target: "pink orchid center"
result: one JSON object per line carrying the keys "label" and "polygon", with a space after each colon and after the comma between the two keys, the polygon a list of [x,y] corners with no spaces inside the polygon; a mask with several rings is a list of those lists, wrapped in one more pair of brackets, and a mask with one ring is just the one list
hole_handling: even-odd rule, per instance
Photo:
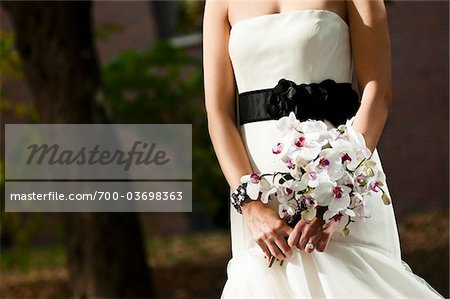
{"label": "pink orchid center", "polygon": [[281,143],[277,143],[276,146],[274,146],[272,150],[273,154],[280,154],[282,152],[283,148],[283,144]]}
{"label": "pink orchid center", "polygon": [[366,180],[364,175],[360,174],[356,177],[356,179],[358,183],[358,184],[363,185],[366,183]]}
{"label": "pink orchid center", "polygon": [[319,161],[319,166],[323,168],[328,167],[330,165],[330,161],[325,158],[322,157]]}
{"label": "pink orchid center", "polygon": [[342,198],[344,191],[342,187],[337,186],[332,189],[333,196],[335,199],[339,199]]}
{"label": "pink orchid center", "polygon": [[258,174],[254,173],[253,172],[250,176],[250,179],[251,183],[256,184],[260,182],[261,178]]}
{"label": "pink orchid center", "polygon": [[289,159],[287,162],[287,166],[289,169],[293,169],[294,168],[294,164],[292,160],[293,159]]}
{"label": "pink orchid center", "polygon": [[304,199],[303,197],[305,205],[309,208],[313,206],[314,206],[314,200],[313,198],[309,196],[305,196]]}
{"label": "pink orchid center", "polygon": [[376,182],[372,183],[370,187],[373,192],[378,192],[378,187],[380,183],[379,181],[374,181]]}
{"label": "pink orchid center", "polygon": [[314,171],[310,171],[308,175],[309,175],[309,179],[312,180],[316,180],[317,178],[317,173]]}
{"label": "pink orchid center", "polygon": [[345,153],[342,157],[342,163],[349,162],[353,161],[352,160],[352,159],[348,153]]}
{"label": "pink orchid center", "polygon": [[304,136],[299,137],[295,142],[295,145],[298,147],[304,147],[306,143],[306,140]]}
{"label": "pink orchid center", "polygon": [[336,222],[339,222],[341,219],[343,215],[340,211],[339,213],[338,213],[331,218]]}

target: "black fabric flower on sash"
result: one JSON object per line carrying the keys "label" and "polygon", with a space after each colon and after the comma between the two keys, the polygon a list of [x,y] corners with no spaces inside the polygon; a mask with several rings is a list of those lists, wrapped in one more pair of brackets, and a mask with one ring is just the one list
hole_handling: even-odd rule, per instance
{"label": "black fabric flower on sash", "polygon": [[322,120],[326,119],[337,127],[348,119],[355,115],[360,105],[359,97],[356,91],[352,89],[351,83],[337,83],[331,79],[326,79],[319,83],[302,84],[298,85],[295,82],[282,78],[274,88],[247,92],[239,95],[239,115],[241,125],[250,122],[272,119],[278,119],[289,114],[292,110],[300,121],[309,119]]}

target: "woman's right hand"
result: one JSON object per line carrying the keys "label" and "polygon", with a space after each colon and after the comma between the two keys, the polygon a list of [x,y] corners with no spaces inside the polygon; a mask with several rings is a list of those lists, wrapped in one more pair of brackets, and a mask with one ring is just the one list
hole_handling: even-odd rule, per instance
{"label": "woman's right hand", "polygon": [[[312,253],[315,249],[319,252],[324,252],[326,249],[333,235],[337,228],[339,221],[333,220],[327,223],[323,220],[323,215],[325,211],[324,207],[317,207],[318,214],[315,218],[310,221],[300,220],[295,226],[293,230],[288,239],[288,244],[291,246],[296,246],[300,250],[304,250],[308,253]],[[310,243],[312,247],[307,246]]]}
{"label": "woman's right hand", "polygon": [[263,251],[268,259],[272,256],[282,260],[292,255],[292,250],[287,242],[287,238],[293,229],[284,222],[273,209],[263,203],[259,200],[251,200],[242,205],[241,207],[244,218],[244,220],[254,239]]}

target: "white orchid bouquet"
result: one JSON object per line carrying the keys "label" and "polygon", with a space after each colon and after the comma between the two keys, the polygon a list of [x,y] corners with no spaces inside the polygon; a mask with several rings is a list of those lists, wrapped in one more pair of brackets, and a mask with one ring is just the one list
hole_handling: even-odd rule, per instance
{"label": "white orchid bouquet", "polygon": [[316,217],[318,208],[323,206],[323,220],[327,222],[334,220],[339,221],[345,215],[349,219],[342,232],[345,236],[350,232],[348,226],[357,217],[364,221],[371,217],[371,194],[381,192],[381,198],[386,205],[390,204],[389,194],[383,189],[385,185],[385,175],[375,161],[371,160],[371,151],[367,148],[363,135],[355,131],[352,126],[353,118],[337,128],[328,129],[326,124],[322,121],[315,120],[299,121],[292,111],[289,116],[285,116],[278,120],[277,126],[281,133],[281,137],[272,150],[277,160],[281,161],[286,167],[286,171],[269,174],[260,174],[254,173],[241,177],[241,183],[247,183],[247,194],[252,200],[260,199],[263,203],[267,203],[271,200],[277,200],[279,204],[278,210],[280,218],[288,217],[288,221],[311,220]]}

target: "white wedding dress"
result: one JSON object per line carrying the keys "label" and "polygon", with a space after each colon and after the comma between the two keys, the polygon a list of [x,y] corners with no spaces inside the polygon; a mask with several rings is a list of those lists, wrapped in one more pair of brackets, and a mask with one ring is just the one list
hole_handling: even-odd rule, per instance
{"label": "white wedding dress", "polygon": [[[326,251],[309,254],[293,250],[294,254],[281,265],[275,263],[269,268],[261,250],[255,242],[244,222],[243,216],[230,207],[232,246],[232,257],[227,266],[228,279],[221,294],[223,298],[442,298],[423,280],[413,274],[401,259],[398,233],[392,205],[385,206],[379,197],[373,196],[372,218],[364,223],[358,220],[350,225],[351,235],[345,238],[340,232],[346,221],[341,221],[339,229],[334,235]],[[331,78],[337,82],[352,82],[353,69],[348,25],[338,14],[325,10],[297,10],[291,12],[263,15],[239,22],[232,27],[229,39],[229,52],[239,93],[258,89],[273,88],[282,77],[298,84],[318,82]],[[254,171],[264,173],[285,170],[284,166],[274,160],[271,150],[278,135],[275,119],[243,124],[240,129]],[[381,165],[376,149],[372,157]]]}

